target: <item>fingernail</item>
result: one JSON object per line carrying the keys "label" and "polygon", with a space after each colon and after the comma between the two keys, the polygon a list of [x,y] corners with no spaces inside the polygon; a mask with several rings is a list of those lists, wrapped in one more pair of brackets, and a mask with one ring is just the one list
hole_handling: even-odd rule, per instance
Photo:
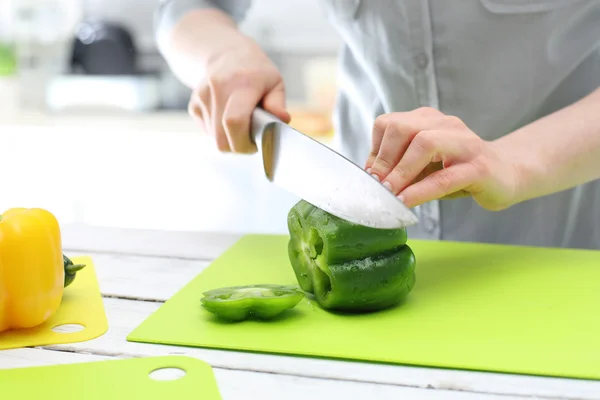
{"label": "fingernail", "polygon": [[399,199],[403,204],[405,199],[406,198],[403,198],[405,197],[401,194],[396,197]]}
{"label": "fingernail", "polygon": [[386,181],[384,183],[383,181],[383,186],[385,187],[389,190],[391,190],[392,187],[390,182]]}
{"label": "fingernail", "polygon": [[367,168],[366,171],[367,173],[371,174],[371,168]]}
{"label": "fingernail", "polygon": [[378,176],[375,174],[371,174],[378,182],[380,180]]}

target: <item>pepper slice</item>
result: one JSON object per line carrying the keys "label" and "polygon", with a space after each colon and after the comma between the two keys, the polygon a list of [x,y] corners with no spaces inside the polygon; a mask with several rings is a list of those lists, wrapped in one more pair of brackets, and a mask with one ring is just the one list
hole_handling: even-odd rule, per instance
{"label": "pepper slice", "polygon": [[377,229],[355,224],[335,216],[301,199],[288,213],[288,227],[290,238],[288,245],[288,255],[300,287],[306,292],[313,294],[318,302],[323,308],[350,311],[374,311],[390,307],[397,304],[407,296],[415,285],[416,279],[415,273],[416,261],[413,251],[406,243],[407,235],[406,229]]}
{"label": "pepper slice", "polygon": [[269,284],[254,284],[256,285],[235,286],[215,289],[204,292],[201,301],[202,305],[205,309],[221,318],[232,321],[241,321],[251,317],[255,317],[262,320],[266,320],[274,318],[286,311],[296,306],[304,297],[304,293],[296,286]]}

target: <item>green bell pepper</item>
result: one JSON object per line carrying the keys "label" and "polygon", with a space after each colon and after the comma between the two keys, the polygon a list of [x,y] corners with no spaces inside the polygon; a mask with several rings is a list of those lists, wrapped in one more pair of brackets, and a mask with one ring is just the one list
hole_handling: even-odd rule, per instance
{"label": "green bell pepper", "polygon": [[325,309],[335,309],[343,311],[374,311],[394,306],[403,300],[413,289],[416,279],[415,273],[416,261],[413,251],[406,243],[407,239],[406,229],[378,229],[355,224],[335,216],[301,199],[288,213],[288,228],[290,236],[288,244],[288,255],[299,285],[305,292],[313,294],[317,302]]}
{"label": "green bell pepper", "polygon": [[296,306],[304,297],[304,293],[295,286],[288,286],[272,284],[256,284],[258,285],[235,286],[215,289],[204,292],[201,301],[203,307],[210,312],[223,319],[234,321],[241,321],[251,317],[255,317],[262,320],[272,319],[278,316],[287,310]]}

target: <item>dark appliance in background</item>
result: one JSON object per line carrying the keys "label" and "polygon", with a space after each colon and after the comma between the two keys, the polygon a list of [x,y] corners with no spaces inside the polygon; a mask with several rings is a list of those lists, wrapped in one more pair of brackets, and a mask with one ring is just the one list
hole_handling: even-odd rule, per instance
{"label": "dark appliance in background", "polygon": [[70,70],[65,74],[53,79],[49,86],[47,94],[47,104],[51,109],[58,111],[78,109],[89,110],[105,109],[131,111],[151,111],[161,108],[161,79],[159,71],[145,71],[140,68],[139,61],[140,55],[133,35],[124,25],[111,21],[90,19],[84,21],[78,26],[73,39],[70,61]]}
{"label": "dark appliance in background", "polygon": [[71,61],[72,72],[93,75],[134,75],[139,74],[137,66],[138,51],[133,36],[126,27],[115,22],[103,21],[85,21],[77,29],[73,45]]}

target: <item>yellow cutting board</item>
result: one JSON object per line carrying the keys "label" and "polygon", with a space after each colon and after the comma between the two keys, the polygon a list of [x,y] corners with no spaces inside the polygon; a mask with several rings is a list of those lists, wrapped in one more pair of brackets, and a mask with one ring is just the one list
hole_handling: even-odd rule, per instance
{"label": "yellow cutting board", "polygon": [[277,320],[269,322],[246,321],[238,323],[223,323],[199,305],[203,291],[219,287],[260,283],[297,284],[287,256],[287,236],[249,235],[244,237],[177,293],[127,337],[131,341],[316,357],[336,358],[360,361],[565,377],[600,379],[600,251],[553,249],[486,244],[417,240],[409,240],[417,261],[415,287],[406,302],[392,309],[369,314],[355,315],[327,312],[308,297]]}
{"label": "yellow cutting board", "polygon": [[[222,400],[211,367],[203,361],[194,358],[182,356],[160,356],[156,357],[137,358],[20,368],[0,370],[0,384],[2,399],[35,400],[45,399],[52,400],[163,400],[167,399],[178,400]],[[183,376],[171,375],[169,380],[157,380],[153,372],[168,368],[174,368],[182,371]]]}
{"label": "yellow cutting board", "polygon": [[[76,278],[69,286],[65,288],[61,305],[55,314],[43,324],[31,329],[13,330],[0,333],[0,350],[25,347],[72,343],[86,341],[103,335],[108,329],[108,324],[93,262],[90,257],[70,257],[74,264],[84,263],[86,267],[77,272]],[[73,328],[80,329],[73,332]]]}

